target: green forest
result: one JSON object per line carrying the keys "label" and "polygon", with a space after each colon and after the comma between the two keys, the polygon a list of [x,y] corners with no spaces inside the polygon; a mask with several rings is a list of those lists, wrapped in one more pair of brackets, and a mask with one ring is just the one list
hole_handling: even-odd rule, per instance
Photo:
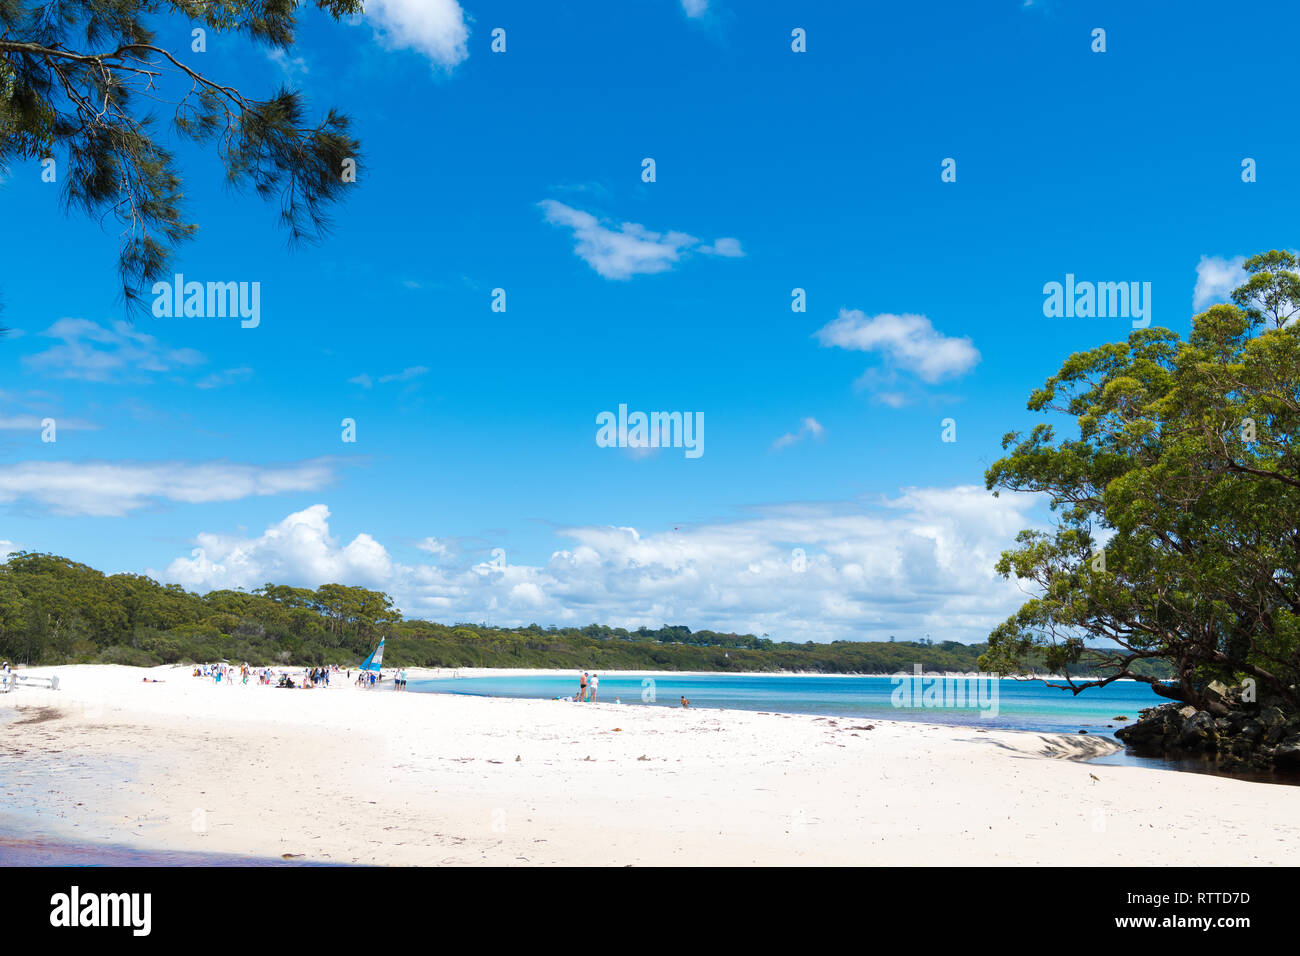
{"label": "green forest", "polygon": [[[0,565],[0,657],[19,664],[108,663],[141,666],[226,660],[257,665],[356,665],[386,636],[385,664],[392,666],[450,667],[503,667],[739,671],[793,670],[829,673],[891,673],[910,670],[918,662],[926,672],[975,671],[986,645],[900,641],[777,642],[764,637],[692,629],[678,625],[630,630],[595,624],[581,628],[527,627],[504,628],[481,624],[447,624],[404,619],[387,593],[330,583],[314,589],[268,584],[251,592],[222,590],[200,595],[135,574],[108,575],[64,557],[21,551]],[[1091,663],[1086,656],[1072,672],[1090,674]]]}

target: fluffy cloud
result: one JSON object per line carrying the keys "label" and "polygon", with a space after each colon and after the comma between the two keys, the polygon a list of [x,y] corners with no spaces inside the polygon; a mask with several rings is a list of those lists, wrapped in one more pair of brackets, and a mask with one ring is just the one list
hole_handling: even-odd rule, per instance
{"label": "fluffy cloud", "polygon": [[190,348],[173,349],[162,345],[155,337],[139,331],[129,323],[120,320],[106,327],[85,319],[63,318],[40,335],[60,340],[60,344],[24,358],[23,362],[31,369],[56,377],[101,382],[147,381],[151,373],[167,373],[201,364],[205,360],[200,353]]}
{"label": "fluffy cloud", "polygon": [[267,581],[313,587],[331,581],[362,584],[388,591],[407,615],[446,621],[483,620],[504,625],[543,623],[586,625],[594,621],[631,627],[681,623],[795,640],[934,635],[979,641],[1025,598],[1015,584],[997,579],[992,566],[1020,529],[1035,525],[1033,496],[992,496],[979,486],[911,490],[868,504],[786,505],[765,509],[746,519],[644,535],[629,527],[587,526],[561,530],[569,544],[540,565],[510,563],[508,555],[458,554],[439,539],[424,539],[416,549],[436,555],[439,563],[401,563],[370,535],[361,534],[345,545],[331,535],[324,504],[297,512],[253,538],[200,534],[189,558],[177,558],[157,577],[195,589],[257,586]]}
{"label": "fluffy cloud", "polygon": [[802,419],[800,429],[796,432],[788,432],[774,441],[771,450],[780,450],[796,443],[809,436],[820,439],[824,434],[825,430],[823,426],[812,417],[806,417]]}
{"label": "fluffy cloud", "polygon": [[145,462],[139,463],[34,461],[0,466],[0,503],[24,500],[63,515],[120,516],[155,502],[203,503],[321,489],[333,479],[333,466],[328,458],[274,466],[266,466],[223,462]]}
{"label": "fluffy cloud", "polygon": [[1212,304],[1227,302],[1232,291],[1246,281],[1247,275],[1242,267],[1245,261],[1245,256],[1238,256],[1231,259],[1202,255],[1196,267],[1197,278],[1194,291],[1193,310],[1199,313]]}
{"label": "fluffy cloud", "polygon": [[708,0],[681,0],[682,7],[686,15],[691,18],[701,18],[708,12]]}
{"label": "fluffy cloud", "polygon": [[190,558],[178,558],[169,565],[162,577],[167,581],[208,588],[254,587],[266,582],[312,581],[314,586],[331,582],[376,586],[387,584],[394,568],[384,548],[368,535],[362,534],[342,548],[329,533],[329,510],[323,505],[316,505],[290,515],[254,540],[204,533],[198,535]]}
{"label": "fluffy cloud", "polygon": [[11,541],[0,539],[0,561],[4,560],[10,555],[17,552],[19,549],[17,545]]}
{"label": "fluffy cloud", "polygon": [[881,314],[870,318],[859,310],[841,309],[839,317],[814,333],[823,346],[879,353],[889,362],[931,384],[968,373],[980,360],[980,354],[968,337],[951,337],[937,331],[927,316],[912,314]]}
{"label": "fluffy cloud", "polygon": [[602,224],[594,215],[553,200],[545,200],[539,203],[549,223],[571,229],[576,239],[575,253],[603,277],[611,279],[627,279],[636,275],[657,273],[669,270],[693,247],[706,254],[732,258],[744,256],[739,241],[733,238],[720,238],[710,245],[702,245],[699,239],[681,232],[656,233],[637,223],[623,223],[615,228]]}
{"label": "fluffy cloud", "polygon": [[415,50],[423,54],[439,67],[449,71],[468,57],[467,42],[469,33],[463,10],[455,0],[369,0],[366,4],[366,16],[374,25],[382,41],[391,48]]}

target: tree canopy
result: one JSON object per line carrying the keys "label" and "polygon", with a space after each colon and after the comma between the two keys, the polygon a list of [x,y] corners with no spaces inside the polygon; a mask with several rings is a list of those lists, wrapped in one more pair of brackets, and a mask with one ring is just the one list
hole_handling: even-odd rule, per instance
{"label": "tree canopy", "polygon": [[561,628],[531,625],[511,628],[405,619],[383,592],[332,583],[313,589],[268,583],[250,592],[219,590],[200,595],[135,574],[106,575],[84,564],[50,554],[21,552],[0,563],[0,659],[35,664],[98,662],[141,665],[227,659],[255,664],[354,665],[373,649],[381,635],[387,637],[385,663],[392,665],[443,667],[473,666],[735,671],[801,670],[828,673],[909,673],[917,663],[928,673],[973,671],[982,647],[950,642],[837,641],[829,644],[779,642],[750,634],[725,633],[676,625],[631,630],[599,624]]}
{"label": "tree canopy", "polygon": [[[172,107],[171,127],[184,138],[216,148],[231,185],[251,187],[260,198],[281,198],[280,217],[292,240],[316,238],[329,227],[328,206],[344,194],[343,160],[359,158],[361,145],[351,136],[349,117],[331,108],[319,122],[309,122],[302,93],[284,86],[260,100],[195,68],[192,58],[166,48],[154,35],[152,22],[165,16],[186,18],[200,30],[241,35],[274,48],[287,49],[294,44],[297,15],[305,0],[0,0],[0,173],[10,161],[59,157],[66,171],[60,178],[65,207],[93,217],[116,219],[123,227],[119,264],[125,298],[138,304],[144,287],[167,274],[173,249],[196,231],[182,210],[183,180],[172,152],[159,143],[157,118],[148,111],[157,102]],[[362,0],[314,0],[311,4],[337,19],[362,12]]]}
{"label": "tree canopy", "polygon": [[1171,664],[1178,683],[1155,691],[1214,711],[1213,682],[1255,681],[1263,691],[1297,709],[1300,674],[1300,456],[1294,438],[1300,425],[1300,279],[1295,255],[1272,250],[1244,263],[1249,279],[1234,292],[1232,305],[1217,305],[1194,317],[1188,340],[1162,327],[1132,331],[1127,340],[1073,355],[1029,400],[1029,409],[1073,418],[1078,433],[1060,437],[1049,423],[1003,437],[1003,456],[985,474],[989,489],[1043,493],[1056,515],[1052,532],[1023,531],[997,564],[999,573],[1033,583],[1038,593],[992,633],[982,665],[1003,673],[1017,671],[1029,653],[1044,653],[1049,671],[1070,673],[1089,643],[1091,665],[1102,655],[1102,674],[1064,684],[1076,693],[1123,677],[1155,682],[1136,665],[1158,659]]}

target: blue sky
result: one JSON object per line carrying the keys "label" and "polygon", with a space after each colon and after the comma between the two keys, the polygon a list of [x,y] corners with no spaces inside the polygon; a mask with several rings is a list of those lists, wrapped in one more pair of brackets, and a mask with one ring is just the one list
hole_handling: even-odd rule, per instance
{"label": "blue sky", "polygon": [[[1152,5],[1034,0],[927,6],[672,0],[549,4],[374,0],[354,24],[305,15],[296,48],[283,57],[225,36],[192,53],[188,23],[159,23],[159,40],[200,69],[260,96],[284,80],[351,115],[364,148],[357,181],[325,243],[289,250],[272,205],[226,190],[216,158],[181,144],[187,208],[201,232],[175,256],[187,280],[260,282],[261,319],[126,317],[116,294],[117,228],[64,215],[37,162],[11,164],[1,185],[4,323],[17,331],[0,344],[0,550],[51,550],[108,571],[143,571],[197,590],[336,580],[386,589],[411,616],[508,624],[685,624],[802,640],[934,636],[980,641],[1023,597],[990,569],[1017,530],[1046,519],[1034,500],[988,497],[981,480],[1004,432],[1032,424],[1024,399],[1072,352],[1126,336],[1129,318],[1045,318],[1043,284],[1066,279],[1150,283],[1152,324],[1186,331],[1191,315],[1231,289],[1236,257],[1295,245],[1295,125],[1277,119],[1300,15],[1280,5]],[[619,408],[703,414],[704,454],[598,446],[596,415]],[[792,289],[806,289],[807,312],[791,311]],[[57,442],[42,442],[42,419],[57,421]],[[806,30],[806,53],[791,51],[792,29]],[[1241,181],[1245,157],[1257,161],[1257,182]],[[489,49],[495,27],[506,30],[506,52]],[[341,441],[343,418],[356,420],[356,442]],[[956,160],[956,182],[941,182],[943,159]],[[491,311],[493,289],[506,290],[506,312]],[[656,182],[642,182],[643,158],[655,159]],[[943,419],[956,421],[956,442],[941,441]],[[1105,29],[1106,52],[1092,52],[1094,28]]]}

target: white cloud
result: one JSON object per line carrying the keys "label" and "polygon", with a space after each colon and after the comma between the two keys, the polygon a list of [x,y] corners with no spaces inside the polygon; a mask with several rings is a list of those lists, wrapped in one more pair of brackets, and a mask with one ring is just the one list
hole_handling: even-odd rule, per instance
{"label": "white cloud", "polygon": [[294,80],[302,78],[309,73],[308,65],[303,57],[291,57],[284,49],[273,48],[266,51],[267,58],[280,69],[287,79]]}
{"label": "white cloud", "polygon": [[[411,382],[427,374],[431,370],[424,366],[405,367],[401,372],[387,374],[379,376],[377,380],[379,384],[400,383]],[[348,383],[367,389],[372,389],[376,381],[367,373],[363,373],[348,379]]]}
{"label": "white cloud", "polygon": [[340,547],[329,531],[329,511],[325,505],[314,505],[304,510],[291,514],[257,538],[249,539],[205,533],[199,534],[190,557],[173,560],[161,577],[169,583],[180,583],[189,587],[216,588],[255,587],[267,581],[279,583],[311,580],[313,588],[325,583],[378,586],[386,584],[394,568],[384,549],[369,535],[359,534],[346,546]]}
{"label": "white cloud", "polygon": [[698,18],[702,17],[707,13],[709,0],[681,0],[682,7],[686,15],[691,18]]}
{"label": "white cloud", "polygon": [[21,549],[13,542],[8,540],[0,539],[0,561],[6,560],[8,556],[15,553]]}
{"label": "white cloud", "polygon": [[366,4],[366,16],[374,24],[381,39],[389,48],[417,50],[442,69],[450,70],[468,57],[467,42],[469,33],[463,9],[455,0],[369,0]]}
{"label": "white cloud", "polygon": [[28,501],[60,515],[119,516],[157,502],[200,503],[231,501],[247,497],[319,490],[333,479],[333,468],[329,459],[316,459],[289,464],[268,466],[223,462],[88,462],[32,461],[0,466],[0,502]]}
{"label": "white cloud", "polygon": [[40,335],[60,340],[61,344],[22,359],[32,369],[57,377],[101,382],[147,381],[151,374],[172,372],[204,363],[204,358],[199,352],[188,348],[173,349],[163,345],[153,336],[139,331],[129,323],[120,320],[106,327],[81,318],[62,318]]}
{"label": "white cloud", "polygon": [[[483,620],[509,626],[532,622],[584,625],[594,621],[633,628],[678,623],[792,640],[923,636],[979,641],[1025,599],[1022,590],[994,575],[992,566],[1020,529],[1038,524],[1030,515],[1037,498],[1027,495],[993,497],[980,486],[903,490],[898,496],[869,503],[771,506],[746,519],[642,535],[633,527],[579,526],[559,532],[571,542],[540,565],[493,563],[481,555],[436,564],[399,562],[373,537],[361,533],[344,546],[330,534],[327,506],[317,505],[291,515],[255,538],[200,534],[191,555],[173,561],[159,577],[195,589],[257,586],[267,581],[311,587],[335,580],[387,590],[407,615],[444,621]],[[445,560],[452,554],[432,538],[416,546]],[[793,557],[796,547],[805,551],[802,565]]]}
{"label": "white cloud", "polygon": [[1199,313],[1212,304],[1227,302],[1233,290],[1244,283],[1248,277],[1243,268],[1245,256],[1237,256],[1231,259],[1202,255],[1196,267],[1197,278],[1194,291],[1193,306],[1194,311]]}
{"label": "white cloud", "polygon": [[717,239],[712,245],[701,246],[700,251],[706,254],[730,258],[739,258],[745,256],[738,239],[725,237]]}
{"label": "white cloud", "polygon": [[967,373],[980,361],[980,354],[968,337],[951,337],[937,331],[926,316],[913,314],[885,314],[869,317],[859,310],[841,309],[839,317],[815,333],[822,345],[860,351],[879,352],[892,363],[931,384]]}
{"label": "white cloud", "polygon": [[576,240],[575,253],[603,277],[611,279],[626,279],[636,275],[657,273],[670,270],[686,252],[696,247],[708,254],[734,258],[743,256],[739,241],[733,238],[718,239],[714,244],[701,246],[700,240],[688,234],[675,231],[664,233],[650,231],[641,224],[626,222],[614,228],[602,224],[594,215],[550,199],[539,202],[548,223],[572,229]]}
{"label": "white cloud", "polygon": [[812,417],[804,417],[798,431],[785,433],[773,442],[772,451],[780,450],[796,443],[809,436],[820,439],[824,434],[825,430],[823,426]]}
{"label": "white cloud", "polygon": [[435,538],[431,537],[426,537],[416,545],[417,548],[430,554],[436,557],[447,557],[452,553],[447,545]]}
{"label": "white cloud", "polygon": [[419,377],[427,373],[429,369],[423,366],[407,367],[402,372],[379,377],[379,383],[402,382],[409,381]]}
{"label": "white cloud", "polygon": [[101,426],[81,419],[65,418],[54,414],[42,415],[0,416],[0,431],[40,431],[44,427],[42,423],[46,418],[54,419],[57,430],[99,430]]}
{"label": "white cloud", "polygon": [[222,387],[245,381],[253,375],[253,369],[244,366],[224,370],[210,374],[196,383],[197,387],[204,390]]}

